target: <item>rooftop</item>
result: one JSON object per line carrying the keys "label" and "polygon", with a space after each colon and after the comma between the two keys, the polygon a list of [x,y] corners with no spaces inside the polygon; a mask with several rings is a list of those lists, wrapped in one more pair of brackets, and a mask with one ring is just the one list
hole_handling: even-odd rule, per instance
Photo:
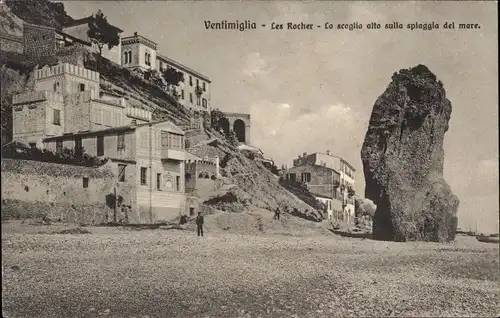
{"label": "rooftop", "polygon": [[185,133],[175,125],[169,121],[158,121],[156,122],[145,123],[139,124],[135,124],[117,127],[114,127],[106,129],[94,131],[88,131],[76,133],[70,133],[59,136],[49,137],[43,139],[43,142],[72,138],[76,137],[93,136],[103,135],[115,133],[135,130],[137,128],[150,125],[163,124],[169,123],[174,133],[183,134]]}
{"label": "rooftop", "polygon": [[140,35],[136,32],[131,36],[123,37],[121,38],[122,45],[124,44],[141,43],[151,48],[152,49],[157,50],[157,43],[145,37]]}
{"label": "rooftop", "polygon": [[[93,16],[89,16],[83,18],[71,21],[67,23],[63,26],[63,28],[67,28],[75,26],[87,24],[93,21],[94,17]],[[113,28],[119,32],[117,33],[121,33],[124,31],[119,28],[110,24],[112,28]]]}
{"label": "rooftop", "polygon": [[163,61],[186,72],[196,76],[208,82],[209,83],[211,83],[211,80],[206,76],[182,64],[178,62],[159,53],[157,53],[157,58],[158,60]]}

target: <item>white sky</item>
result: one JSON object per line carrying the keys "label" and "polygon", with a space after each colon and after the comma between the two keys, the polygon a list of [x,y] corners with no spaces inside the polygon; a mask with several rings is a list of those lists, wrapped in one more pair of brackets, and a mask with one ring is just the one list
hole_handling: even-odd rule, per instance
{"label": "white sky", "polygon": [[[74,18],[80,18],[102,9],[109,21],[124,30],[124,35],[131,35],[135,31],[157,42],[162,53],[212,78],[212,106],[225,111],[246,112],[252,115],[251,142],[279,164],[289,164],[299,153],[329,150],[344,157],[357,168],[357,194],[365,193],[360,152],[374,101],[387,87],[393,72],[423,63],[442,81],[453,108],[449,130],[445,138],[445,178],[460,199],[459,224],[463,229],[478,222],[480,231],[496,231],[499,210],[498,167],[498,97],[497,2],[491,2],[327,2],[268,2],[240,1],[229,2],[133,1],[129,2],[65,1],[66,10]],[[258,24],[275,22],[346,23],[355,21],[365,24],[374,21],[384,24],[397,21],[403,24],[434,21],[442,26],[438,31],[368,31],[338,31],[318,29],[311,31],[273,31],[261,28],[248,32],[204,30],[204,20],[252,21]],[[482,29],[465,31],[441,29],[445,21],[460,23],[479,23]]]}

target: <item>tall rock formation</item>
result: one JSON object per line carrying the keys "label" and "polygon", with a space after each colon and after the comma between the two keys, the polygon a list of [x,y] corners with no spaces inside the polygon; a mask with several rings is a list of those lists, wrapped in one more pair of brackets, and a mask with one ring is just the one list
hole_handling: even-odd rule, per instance
{"label": "tall rock formation", "polygon": [[412,68],[395,73],[387,89],[377,100],[374,105],[361,153],[366,183],[365,196],[373,201],[377,207],[373,220],[373,235],[375,239],[402,241],[413,240],[440,241],[450,241],[454,239],[457,223],[456,213],[460,202],[443,178],[443,167],[444,157],[443,142],[452,110],[451,103],[446,97],[442,84],[426,66],[419,65]]}

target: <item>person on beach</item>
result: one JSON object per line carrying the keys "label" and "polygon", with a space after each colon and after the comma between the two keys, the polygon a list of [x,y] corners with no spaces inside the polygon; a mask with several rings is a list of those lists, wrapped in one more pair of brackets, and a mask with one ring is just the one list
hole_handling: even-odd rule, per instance
{"label": "person on beach", "polygon": [[198,212],[198,216],[196,217],[197,231],[198,236],[203,236],[203,227],[204,219],[200,212]]}
{"label": "person on beach", "polygon": [[278,206],[277,209],[276,208],[275,213],[273,219],[278,220],[280,219],[280,210]]}

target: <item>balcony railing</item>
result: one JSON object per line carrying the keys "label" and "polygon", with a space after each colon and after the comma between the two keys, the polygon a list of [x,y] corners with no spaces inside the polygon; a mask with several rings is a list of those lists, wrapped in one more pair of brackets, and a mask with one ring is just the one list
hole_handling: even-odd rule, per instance
{"label": "balcony railing", "polygon": [[185,151],[179,148],[171,148],[163,147],[161,151],[161,156],[162,160],[169,160],[184,161],[186,158]]}

